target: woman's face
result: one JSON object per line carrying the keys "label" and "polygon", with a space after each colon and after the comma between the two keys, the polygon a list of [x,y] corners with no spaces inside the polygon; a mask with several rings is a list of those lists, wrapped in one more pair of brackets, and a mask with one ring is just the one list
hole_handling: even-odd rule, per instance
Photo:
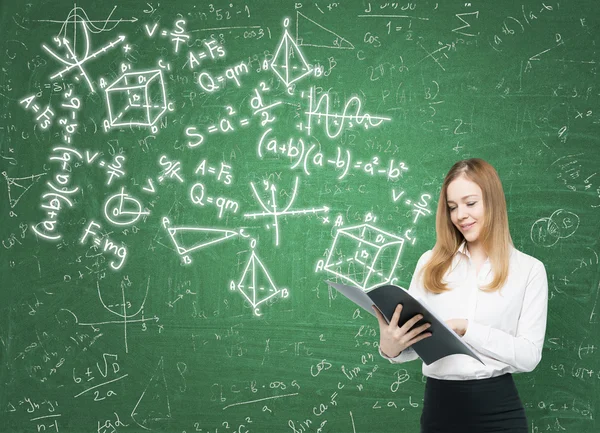
{"label": "woman's face", "polygon": [[477,184],[468,179],[463,174],[449,184],[446,191],[448,208],[452,222],[455,226],[463,235],[467,242],[476,242],[479,238],[482,228],[484,220],[484,208],[483,197],[481,189]]}

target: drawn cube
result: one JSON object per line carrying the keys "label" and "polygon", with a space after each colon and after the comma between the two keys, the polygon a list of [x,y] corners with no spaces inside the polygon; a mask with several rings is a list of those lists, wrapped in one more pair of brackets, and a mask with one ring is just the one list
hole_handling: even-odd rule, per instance
{"label": "drawn cube", "polygon": [[399,260],[403,245],[405,239],[383,231],[368,224],[363,224],[357,226],[339,229],[337,233],[324,266],[325,270],[340,277],[349,283],[362,289],[368,291],[380,285],[390,282]]}
{"label": "drawn cube", "polygon": [[146,71],[125,73],[109,86],[105,90],[108,108],[110,126],[128,126],[132,125],[147,126],[153,126],[167,110],[165,87],[161,69]]}

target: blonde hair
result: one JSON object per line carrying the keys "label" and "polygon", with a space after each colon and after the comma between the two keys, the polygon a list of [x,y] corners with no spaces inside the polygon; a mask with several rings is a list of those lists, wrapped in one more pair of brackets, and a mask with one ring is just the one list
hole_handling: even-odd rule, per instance
{"label": "blonde hair", "polygon": [[484,219],[480,234],[480,239],[490,261],[494,277],[490,284],[484,287],[484,291],[491,292],[498,290],[503,286],[508,276],[510,251],[513,244],[509,230],[506,203],[501,181],[495,169],[488,163],[482,159],[475,158],[459,161],[452,166],[445,178],[441,188],[436,217],[436,243],[433,249],[431,257],[422,269],[423,283],[426,290],[437,294],[450,290],[442,280],[451,265],[455,254],[465,238],[452,222],[447,202],[447,188],[452,181],[462,176],[475,183],[481,188],[483,196],[482,200],[484,208]]}

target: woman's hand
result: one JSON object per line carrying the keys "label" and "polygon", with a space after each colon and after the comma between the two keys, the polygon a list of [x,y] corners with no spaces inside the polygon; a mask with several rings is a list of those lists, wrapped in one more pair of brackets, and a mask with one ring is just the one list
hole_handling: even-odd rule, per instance
{"label": "woman's hand", "polygon": [[432,335],[423,331],[430,327],[429,322],[414,329],[411,329],[418,321],[422,319],[422,315],[416,315],[410,319],[401,327],[398,326],[398,323],[402,309],[402,305],[398,304],[391,319],[389,325],[379,310],[373,305],[379,324],[380,330],[380,348],[383,353],[391,358],[395,357],[401,352],[415,343]]}
{"label": "woman's hand", "polygon": [[445,321],[446,325],[449,327],[460,336],[462,337],[466,333],[468,326],[468,320],[466,319],[451,319]]}

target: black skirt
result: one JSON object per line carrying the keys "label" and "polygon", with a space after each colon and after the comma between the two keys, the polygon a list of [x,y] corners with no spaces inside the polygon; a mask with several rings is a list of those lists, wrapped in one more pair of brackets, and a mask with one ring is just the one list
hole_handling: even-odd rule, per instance
{"label": "black skirt", "polygon": [[492,378],[475,380],[442,380],[427,378],[425,389],[423,410],[421,418],[421,433],[484,433],[493,432],[528,433],[528,427],[525,412],[511,373]]}

